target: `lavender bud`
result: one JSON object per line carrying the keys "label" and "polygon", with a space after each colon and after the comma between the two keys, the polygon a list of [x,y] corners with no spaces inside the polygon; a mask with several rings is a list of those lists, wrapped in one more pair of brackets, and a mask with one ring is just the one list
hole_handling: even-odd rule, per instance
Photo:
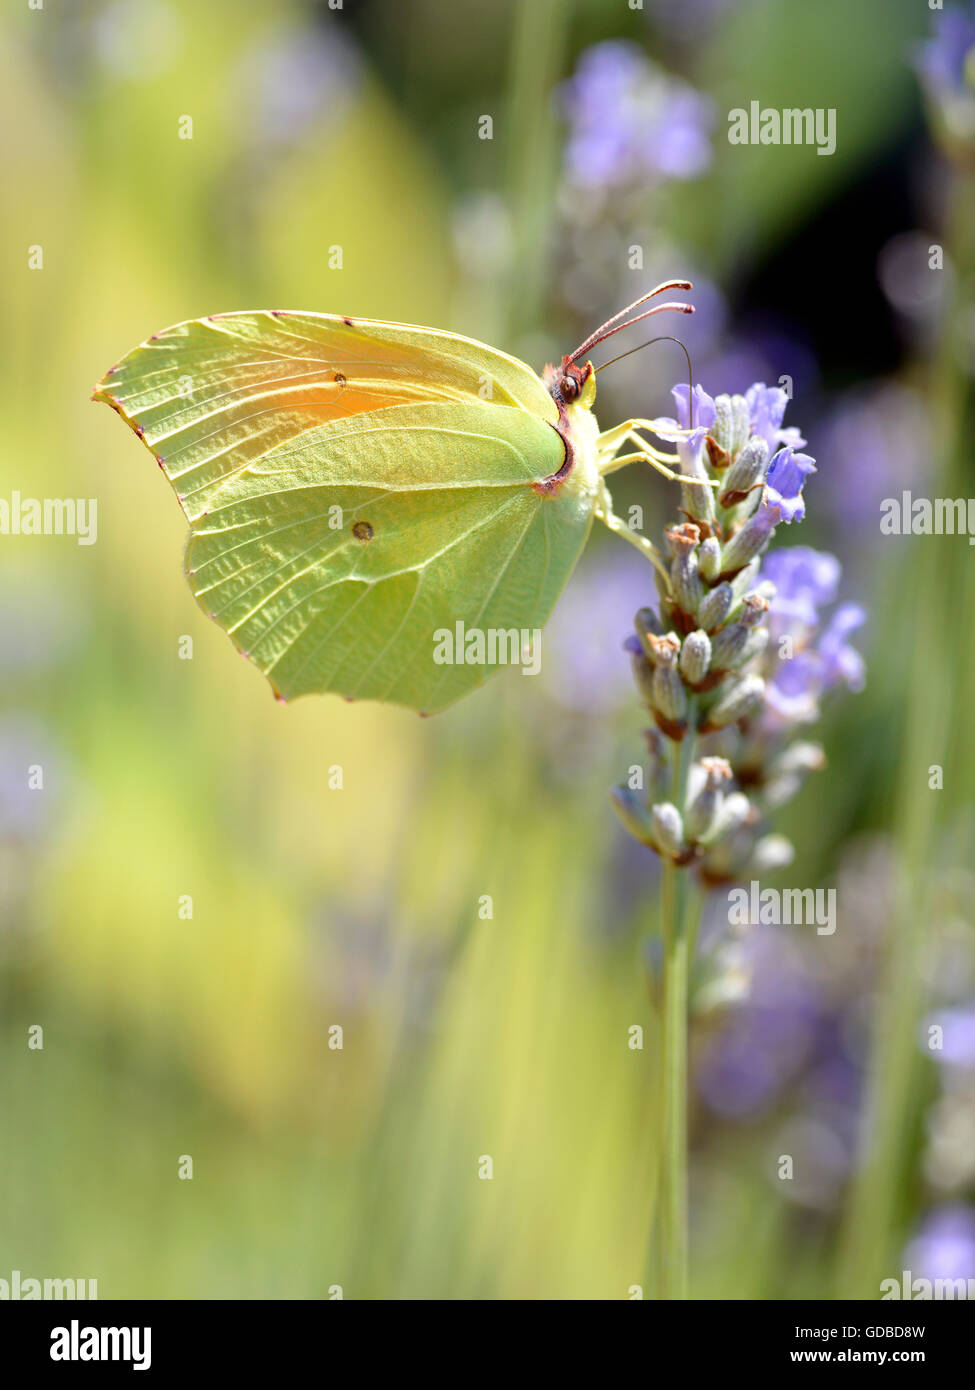
{"label": "lavender bud", "polygon": [[779,806],[787,802],[799,792],[809,772],[821,770],[825,765],[825,755],[821,745],[808,741],[799,741],[789,745],[773,762],[766,773],[765,799],[770,808]]}
{"label": "lavender bud", "polygon": [[681,483],[682,510],[709,529],[713,528],[716,518],[716,513],[713,488],[706,483],[696,484]]}
{"label": "lavender bud", "polygon": [[763,790],[764,803],[769,811],[774,810],[784,805],[800,792],[803,782],[803,778],[800,774],[791,773],[778,776],[772,776],[765,783]]}
{"label": "lavender bud", "polygon": [[760,558],[756,557],[749,562],[732,581],[732,587],[736,600],[739,600],[753,588],[753,582],[760,572],[761,564]]}
{"label": "lavender bud", "polygon": [[652,685],[652,701],[654,706],[665,719],[672,723],[679,723],[685,718],[687,710],[687,693],[676,668],[658,666],[654,673]]}
{"label": "lavender bud", "polygon": [[770,640],[770,633],[768,627],[761,627],[751,630],[748,634],[740,655],[736,670],[742,670],[752,662],[762,655],[766,649]]}
{"label": "lavender bud", "polygon": [[765,681],[757,676],[747,676],[733,683],[730,689],[723,693],[709,711],[702,727],[702,733],[722,728],[737,722],[752,713],[760,704],[764,695]]}
{"label": "lavender bud", "polygon": [[787,746],[773,764],[773,772],[777,775],[788,773],[804,773],[821,770],[825,765],[825,754],[821,745],[810,741],[800,740]]}
{"label": "lavender bud", "polygon": [[708,670],[711,658],[711,642],[706,632],[699,629],[692,632],[685,638],[680,651],[679,668],[685,680],[692,686],[703,680]]}
{"label": "lavender bud", "polygon": [[745,825],[752,813],[751,805],[747,796],[740,792],[734,792],[724,798],[707,834],[701,837],[701,843],[710,845],[741,828]]}
{"label": "lavender bud", "polygon": [[740,395],[730,396],[722,395],[715,398],[715,421],[710,432],[718,445],[726,451],[733,461],[748,440],[751,428],[749,407],[744,397]]}
{"label": "lavender bud", "polygon": [[767,444],[763,438],[757,435],[750,438],[724,476],[718,500],[723,508],[731,507],[744,500],[754,487],[764,480],[768,465],[769,454]]}
{"label": "lavender bud", "polygon": [[768,612],[770,607],[769,600],[763,595],[755,591],[744,595],[742,611],[738,620],[746,629],[752,629],[757,627]]}
{"label": "lavender bud", "polygon": [[644,606],[636,613],[634,621],[635,630],[642,643],[646,648],[646,640],[650,635],[661,636],[665,630],[660,619],[653,609]]}
{"label": "lavender bud", "polygon": [[680,650],[680,640],[675,633],[671,632],[660,636],[648,634],[646,641],[647,654],[652,664],[659,667],[671,669],[676,667]]}
{"label": "lavender bud", "polygon": [[717,539],[712,536],[702,542],[699,548],[698,555],[699,572],[704,579],[709,582],[715,579],[720,572],[721,566],[721,548]]}
{"label": "lavender bud", "polygon": [[686,848],[684,839],[682,818],[676,806],[668,802],[653,805],[651,809],[653,837],[661,852],[675,858],[681,856]]}
{"label": "lavender bud", "polygon": [[738,669],[744,664],[754,628],[768,610],[768,601],[749,594],[744,600],[741,614],[738,620],[721,629],[712,642],[712,670],[717,671]]}
{"label": "lavender bud", "polygon": [[697,546],[700,537],[699,528],[691,523],[666,531],[667,539],[673,557],[670,572],[673,596],[678,606],[685,614],[694,615],[705,590],[698,569]]}
{"label": "lavender bud", "polygon": [[724,784],[732,779],[732,771],[729,763],[723,758],[703,758],[700,765],[705,779],[700,791],[691,799],[685,821],[686,834],[689,840],[695,841],[706,837],[713,826],[724,801]]}
{"label": "lavender bud", "polygon": [[754,873],[771,873],[788,866],[794,859],[794,846],[784,835],[772,833],[761,837],[755,844],[751,865]]}
{"label": "lavender bud", "polygon": [[701,535],[699,527],[692,522],[686,522],[670,527],[665,532],[665,538],[669,555],[675,558],[688,549],[692,549],[697,546]]}
{"label": "lavender bud", "polygon": [[731,399],[731,418],[732,432],[731,443],[729,451],[734,460],[747,443],[751,433],[751,412],[746,398],[742,395],[734,395]]}
{"label": "lavender bud", "polygon": [[740,653],[747,639],[748,632],[741,623],[733,623],[721,629],[716,635],[712,644],[712,665],[715,672],[733,670],[737,666]]}
{"label": "lavender bud", "polygon": [[697,617],[701,628],[712,633],[722,626],[727,619],[735,602],[735,595],[731,584],[725,581],[706,594],[698,606]]}
{"label": "lavender bud", "polygon": [[710,436],[718,447],[727,455],[730,462],[730,444],[732,435],[731,418],[731,401],[727,393],[714,397],[715,419],[710,432]]}
{"label": "lavender bud", "polygon": [[618,817],[628,833],[641,843],[647,845],[654,845],[653,822],[644,800],[636,791],[624,786],[614,786],[610,792],[611,803]]}
{"label": "lavender bud", "polygon": [[766,545],[774,527],[777,514],[772,508],[760,507],[729,540],[722,549],[723,573],[735,573],[749,563]]}
{"label": "lavender bud", "polygon": [[634,682],[641,697],[648,705],[652,702],[653,695],[652,688],[654,669],[646,655],[641,652],[632,654],[632,670]]}

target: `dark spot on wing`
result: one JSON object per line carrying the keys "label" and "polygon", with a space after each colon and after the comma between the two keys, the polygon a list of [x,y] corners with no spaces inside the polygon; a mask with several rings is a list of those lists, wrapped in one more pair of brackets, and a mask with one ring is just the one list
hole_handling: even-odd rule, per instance
{"label": "dark spot on wing", "polygon": [[359,540],[363,542],[368,542],[374,537],[374,529],[370,523],[366,521],[358,521],[352,527],[352,534]]}
{"label": "dark spot on wing", "polygon": [[347,384],[347,377],[342,373],[338,372],[334,374],[333,381],[339,390],[344,389]]}
{"label": "dark spot on wing", "polygon": [[351,327],[353,326],[353,320],[349,317],[343,315],[342,320],[345,325]]}

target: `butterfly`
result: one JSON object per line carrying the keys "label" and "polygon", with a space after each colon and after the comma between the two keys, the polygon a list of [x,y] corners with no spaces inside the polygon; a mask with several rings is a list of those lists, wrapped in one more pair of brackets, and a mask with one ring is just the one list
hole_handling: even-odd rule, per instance
{"label": "butterfly", "polygon": [[593,410],[597,371],[586,356],[597,343],[637,321],[663,311],[693,312],[689,304],[664,302],[629,318],[628,314],[666,290],[692,288],[688,281],[667,281],[628,306],[540,376],[518,359],[466,337],[434,329],[337,315],[275,310],[219,314],[170,326],[127,354],[97,385],[91,397],[112,407],[154,454],[190,524],[184,569],[197,602],[266,677],[279,701],[326,691],[433,713],[457,701],[513,657],[509,643],[486,644],[480,659],[443,660],[442,633],[521,634],[541,631],[598,519],[660,563],[655,548],[614,514],[605,476],[638,459],[675,478],[675,456],[662,454],[642,435],[654,422],[632,418],[600,433]]}

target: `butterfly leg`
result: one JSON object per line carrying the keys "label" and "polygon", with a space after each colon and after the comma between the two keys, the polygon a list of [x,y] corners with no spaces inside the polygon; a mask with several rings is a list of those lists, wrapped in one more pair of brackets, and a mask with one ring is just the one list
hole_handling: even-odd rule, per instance
{"label": "butterfly leg", "polygon": [[[670,480],[698,484],[706,482],[713,486],[718,486],[715,481],[683,475],[671,466],[681,462],[676,454],[666,454],[658,450],[638,433],[638,429],[650,430],[653,422],[642,420],[628,420],[599,436],[600,474],[604,476],[635,462],[645,462]],[[638,445],[638,451],[622,454],[618,451],[628,444]]]}
{"label": "butterfly leg", "polygon": [[666,454],[658,450],[637,432],[637,427],[646,428],[650,421],[624,420],[618,425],[600,434],[598,438],[598,446],[601,463],[601,472],[614,471],[617,466],[616,458],[622,448],[627,444],[636,444],[640,450],[652,453],[661,464],[671,471],[670,465],[677,465],[679,461],[677,454]]}
{"label": "butterfly leg", "polygon": [[615,534],[620,536],[641,551],[641,553],[653,563],[663,577],[669,587],[670,582],[668,570],[659,551],[648,539],[634,531],[614,512],[611,495],[605,482],[601,477],[595,511],[595,515]]}

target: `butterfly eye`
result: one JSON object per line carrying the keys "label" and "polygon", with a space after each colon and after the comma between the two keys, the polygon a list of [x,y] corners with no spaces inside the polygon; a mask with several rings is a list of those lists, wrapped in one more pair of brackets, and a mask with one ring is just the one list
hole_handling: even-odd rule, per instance
{"label": "butterfly eye", "polygon": [[582,392],[584,386],[593,372],[592,364],[588,362],[582,367],[577,366],[567,358],[563,358],[561,369],[555,375],[555,384],[563,401],[567,403],[573,402],[578,399]]}
{"label": "butterfly eye", "polygon": [[367,542],[373,538],[374,532],[372,525],[366,521],[358,521],[353,525],[352,530],[353,535],[359,540],[363,542]]}

